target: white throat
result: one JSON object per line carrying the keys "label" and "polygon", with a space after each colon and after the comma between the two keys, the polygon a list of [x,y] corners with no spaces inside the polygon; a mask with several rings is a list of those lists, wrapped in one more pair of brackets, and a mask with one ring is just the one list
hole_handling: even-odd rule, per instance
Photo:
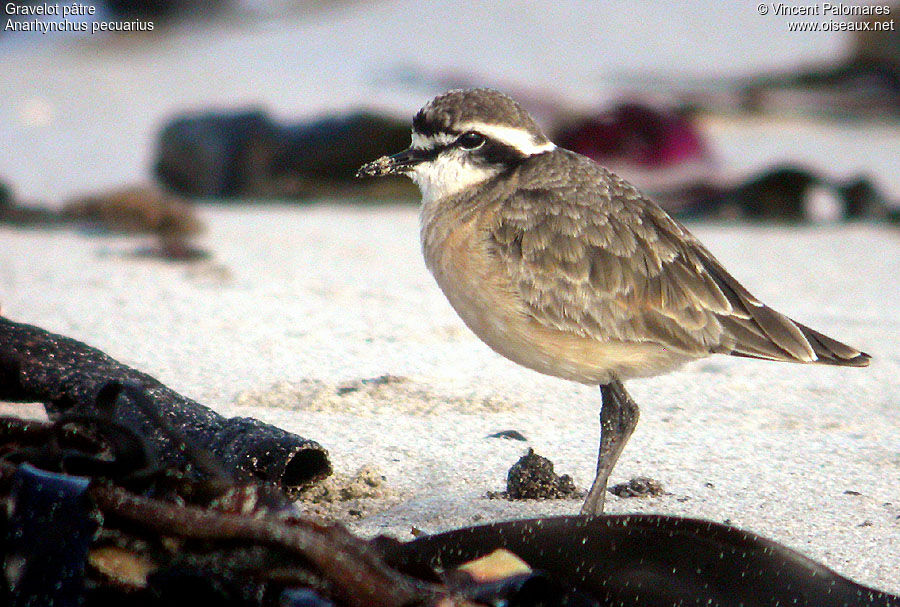
{"label": "white throat", "polygon": [[499,173],[499,169],[494,168],[480,167],[470,162],[459,151],[448,151],[438,155],[435,159],[416,166],[410,174],[411,179],[417,184],[422,194],[422,204],[426,205],[458,193],[463,190],[480,184],[495,176]]}

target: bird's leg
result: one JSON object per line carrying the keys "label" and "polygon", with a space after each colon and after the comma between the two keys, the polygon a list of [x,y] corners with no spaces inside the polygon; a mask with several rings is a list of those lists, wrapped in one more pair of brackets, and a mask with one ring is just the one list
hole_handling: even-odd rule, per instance
{"label": "bird's leg", "polygon": [[609,476],[634,429],[638,421],[639,411],[637,404],[630,397],[619,380],[614,380],[608,384],[601,386],[602,404],[600,416],[601,426],[601,436],[596,477],[581,509],[581,514],[602,514]]}

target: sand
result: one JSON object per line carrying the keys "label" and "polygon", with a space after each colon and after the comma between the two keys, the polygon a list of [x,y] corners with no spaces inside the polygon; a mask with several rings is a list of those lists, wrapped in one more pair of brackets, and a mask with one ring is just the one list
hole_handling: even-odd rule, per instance
{"label": "sand", "polygon": [[[307,206],[201,207],[209,229],[201,241],[213,254],[212,260],[187,266],[132,256],[140,243],[130,238],[0,227],[0,302],[5,315],[83,340],[226,415],[252,415],[323,443],[340,475],[384,476],[373,498],[330,511],[362,534],[389,533],[407,539],[413,527],[430,532],[483,521],[578,512],[578,500],[519,502],[486,499],[487,492],[504,490],[507,469],[531,446],[584,488],[592,478],[598,435],[599,390],[535,374],[496,355],[466,330],[429,276],[418,251],[417,211],[413,206],[345,206],[324,202]],[[613,475],[614,484],[642,474],[662,482],[665,494],[648,498],[608,498],[608,512],[657,512],[725,521],[780,541],[862,583],[900,593],[900,393],[896,379],[900,374],[900,241],[891,229],[866,224],[824,228],[772,228],[699,224],[693,229],[734,273],[763,300],[803,322],[868,351],[874,358],[870,368],[852,369],[770,363],[715,356],[663,377],[628,383],[643,418]],[[489,433],[517,429],[528,441],[488,438]]]}

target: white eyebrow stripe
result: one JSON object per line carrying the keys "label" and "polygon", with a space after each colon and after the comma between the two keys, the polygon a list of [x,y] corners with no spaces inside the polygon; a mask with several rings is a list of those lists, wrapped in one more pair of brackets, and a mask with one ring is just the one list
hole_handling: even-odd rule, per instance
{"label": "white eyebrow stripe", "polygon": [[549,141],[540,144],[536,143],[532,134],[522,129],[504,126],[492,125],[480,122],[471,122],[458,126],[462,132],[475,131],[515,149],[526,157],[551,151],[557,146]]}

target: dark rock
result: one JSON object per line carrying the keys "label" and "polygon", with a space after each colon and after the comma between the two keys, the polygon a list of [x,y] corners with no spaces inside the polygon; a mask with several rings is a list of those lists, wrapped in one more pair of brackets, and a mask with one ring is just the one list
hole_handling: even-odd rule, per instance
{"label": "dark rock", "polygon": [[845,204],[845,218],[850,219],[867,219],[882,220],[887,219],[890,213],[890,209],[885,196],[872,181],[865,177],[857,177],[836,186],[837,191],[843,199]]}
{"label": "dark rock", "polygon": [[553,463],[548,459],[536,454],[532,448],[528,453],[518,460],[510,469],[508,473],[506,497],[511,500],[524,499],[552,499],[573,497],[579,494],[569,474],[560,476],[555,473]]}
{"label": "dark rock", "polygon": [[195,114],[176,118],[163,127],[159,139],[155,167],[155,174],[165,186],[180,194],[196,197],[222,197],[239,195],[245,189],[243,173],[253,172],[254,160],[251,149],[275,138],[276,127],[265,113],[259,110],[248,110],[239,112]]}
{"label": "dark rock", "polygon": [[660,482],[648,477],[636,477],[624,483],[618,484],[608,489],[613,494],[623,498],[657,496],[664,495],[663,485]]}

